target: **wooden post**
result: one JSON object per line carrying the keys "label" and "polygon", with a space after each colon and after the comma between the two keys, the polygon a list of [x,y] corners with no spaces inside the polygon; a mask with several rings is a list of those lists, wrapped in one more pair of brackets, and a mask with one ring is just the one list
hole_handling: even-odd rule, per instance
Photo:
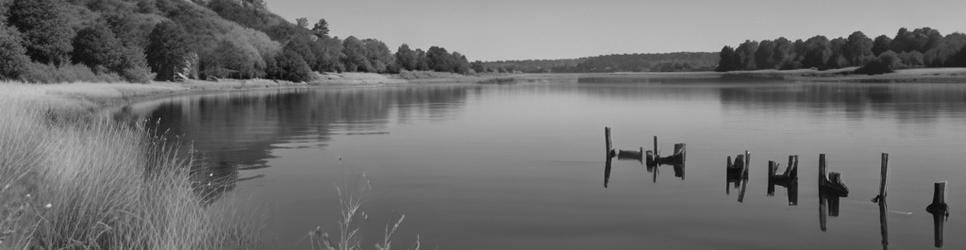
{"label": "wooden post", "polygon": [[946,181],[942,181],[934,183],[934,192],[932,204],[927,207],[927,211],[931,213],[948,215],[948,206],[945,202],[945,195]]}
{"label": "wooden post", "polygon": [[887,179],[888,167],[889,155],[886,153],[882,153],[881,158],[881,172],[879,193],[877,197],[872,200],[876,202],[884,201],[887,195],[886,190]]}
{"label": "wooden post", "polygon": [[[799,167],[798,155],[794,155],[794,168],[790,173],[792,177],[797,179],[798,165]],[[797,180],[796,181],[797,183]]]}
{"label": "wooden post", "polygon": [[768,161],[768,175],[769,181],[774,177],[776,172],[777,172],[777,166],[776,166],[774,161]]}
{"label": "wooden post", "polygon": [[937,213],[933,213],[934,231],[934,243],[935,247],[939,248],[943,248],[943,234],[944,236],[943,230],[946,217],[944,214]]}
{"label": "wooden post", "polygon": [[827,180],[827,176],[826,172],[827,170],[826,155],[824,154],[820,154],[819,159],[819,176],[818,180],[819,186],[823,185]]}
{"label": "wooden post", "polygon": [[611,130],[609,127],[605,127],[605,155],[607,158],[611,158],[612,154],[612,147],[611,134]]}
{"label": "wooden post", "polygon": [[750,169],[750,152],[746,150],[744,153],[744,164],[742,172],[741,178],[748,178],[749,173]]}
{"label": "wooden post", "polygon": [[730,154],[728,157],[727,155],[726,164],[727,168],[731,168],[733,164],[732,161]]}
{"label": "wooden post", "polygon": [[686,157],[686,144],[684,143],[680,143],[673,145],[675,146],[674,153],[676,155],[680,155],[681,160],[681,164],[682,166],[685,162]]}
{"label": "wooden post", "polygon": [[657,136],[653,136],[653,149],[655,157],[655,159],[657,159],[659,158],[658,145],[658,140]]}

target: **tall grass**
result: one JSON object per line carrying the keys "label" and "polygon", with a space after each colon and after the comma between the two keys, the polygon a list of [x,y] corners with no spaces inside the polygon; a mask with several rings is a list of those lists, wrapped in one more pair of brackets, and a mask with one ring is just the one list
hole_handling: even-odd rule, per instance
{"label": "tall grass", "polygon": [[[340,209],[340,215],[337,222],[339,233],[337,237],[330,236],[328,232],[323,231],[321,227],[317,227],[312,231],[309,232],[310,245],[313,250],[357,250],[362,249],[361,227],[368,218],[362,207],[367,196],[372,187],[368,178],[363,174],[355,184],[355,189],[349,189],[348,184],[344,182],[342,185],[336,188],[338,193]],[[390,250],[392,247],[392,240],[405,218],[404,213],[388,223],[385,229],[382,241],[375,244],[375,249],[380,250]],[[418,234],[415,245],[411,250],[419,250],[421,245]]]}
{"label": "tall grass", "polygon": [[34,249],[241,249],[257,247],[258,221],[244,218],[228,201],[206,207],[192,191],[189,176],[191,158],[182,156],[178,150],[161,139],[151,137],[144,125],[132,126],[86,115],[67,115],[53,111],[44,103],[5,97],[0,100],[0,158],[0,248]]}

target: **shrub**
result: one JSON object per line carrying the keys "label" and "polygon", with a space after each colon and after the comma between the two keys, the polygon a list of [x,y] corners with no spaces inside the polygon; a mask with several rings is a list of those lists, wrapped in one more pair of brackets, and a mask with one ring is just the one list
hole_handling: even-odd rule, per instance
{"label": "shrub", "polygon": [[82,82],[123,82],[124,80],[118,75],[114,73],[96,73],[90,68],[84,65],[74,64],[68,64],[60,66],[31,62],[27,67],[23,74],[21,74],[20,79],[26,82],[35,83],[59,83]]}
{"label": "shrub", "polygon": [[273,78],[278,79],[286,80],[294,82],[303,82],[312,80],[312,73],[310,68],[300,55],[293,51],[289,50],[285,50],[275,58],[276,69],[274,70],[275,74]]}
{"label": "shrub", "polygon": [[875,74],[879,74],[892,73],[896,69],[901,67],[901,60],[895,52],[891,51],[886,51],[880,54],[877,59],[871,61],[864,66],[854,71],[854,73],[871,75]]}
{"label": "shrub", "polygon": [[14,30],[0,26],[0,79],[17,79],[25,70],[30,61],[30,60],[26,55],[26,49],[22,46],[22,42],[18,33]]}

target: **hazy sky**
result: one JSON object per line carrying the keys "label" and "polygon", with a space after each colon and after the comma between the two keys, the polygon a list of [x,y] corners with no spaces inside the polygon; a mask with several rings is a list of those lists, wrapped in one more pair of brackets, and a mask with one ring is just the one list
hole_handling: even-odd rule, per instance
{"label": "hazy sky", "polygon": [[324,18],[329,22],[332,34],[343,38],[351,34],[361,38],[378,38],[394,49],[403,43],[425,49],[435,44],[465,54],[471,60],[538,59],[569,58],[618,53],[693,51],[719,51],[723,45],[735,45],[747,39],[758,40],[784,36],[792,40],[821,34],[831,37],[845,36],[858,29],[872,37],[884,34],[894,36],[899,27],[933,27],[945,33],[966,31],[966,0],[706,0],[592,0],[584,1],[562,0],[266,0],[271,10],[294,22],[296,17],[308,17],[313,24],[318,18]]}

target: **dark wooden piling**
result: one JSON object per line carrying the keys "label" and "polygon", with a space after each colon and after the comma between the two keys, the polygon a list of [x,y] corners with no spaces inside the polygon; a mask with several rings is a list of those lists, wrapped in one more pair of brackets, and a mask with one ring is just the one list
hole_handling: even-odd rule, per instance
{"label": "dark wooden piling", "polygon": [[881,155],[881,174],[880,189],[879,194],[882,199],[885,199],[887,194],[886,191],[887,176],[888,170],[888,166],[889,156],[886,152]]}
{"label": "dark wooden piling", "polygon": [[732,168],[733,165],[731,156],[729,156],[731,155],[727,156],[726,163],[727,168]]}
{"label": "dark wooden piling", "polygon": [[744,153],[743,166],[742,175],[741,173],[741,178],[746,179],[748,178],[750,169],[750,152],[746,150]]}
{"label": "dark wooden piling", "polygon": [[776,175],[778,166],[776,165],[774,161],[768,161],[768,173],[769,181],[771,181]]}
{"label": "dark wooden piling", "polygon": [[934,229],[934,244],[936,248],[943,248],[943,234],[944,236],[943,230],[944,226],[947,216],[943,214],[937,213],[932,213],[933,217]]}
{"label": "dark wooden piling", "polygon": [[675,149],[674,150],[674,155],[680,157],[680,164],[683,165],[685,164],[686,154],[686,144],[684,143],[679,143],[674,145]]}
{"label": "dark wooden piling", "polygon": [[828,181],[827,176],[826,154],[820,154],[819,159],[819,175],[818,182],[820,187],[826,183]]}
{"label": "dark wooden piling", "polygon": [[657,136],[653,136],[653,150],[655,157],[655,159],[659,158],[658,143],[658,138]]}
{"label": "dark wooden piling", "polygon": [[886,199],[887,195],[886,188],[888,168],[888,163],[889,155],[886,153],[882,153],[881,157],[880,178],[880,185],[879,192],[878,196],[873,199],[873,203],[874,202],[878,203],[879,207],[880,217],[880,227],[882,242],[883,249],[888,249],[889,242],[888,241],[888,234],[887,211],[887,201]]}
{"label": "dark wooden piling", "polygon": [[933,200],[931,204],[927,207],[927,211],[931,213],[937,214],[941,213],[942,214],[948,215],[948,206],[945,201],[945,197],[946,181],[942,181],[934,183],[934,191]]}
{"label": "dark wooden piling", "polygon": [[610,158],[613,156],[611,134],[611,130],[609,127],[605,127],[605,154],[606,158]]}

